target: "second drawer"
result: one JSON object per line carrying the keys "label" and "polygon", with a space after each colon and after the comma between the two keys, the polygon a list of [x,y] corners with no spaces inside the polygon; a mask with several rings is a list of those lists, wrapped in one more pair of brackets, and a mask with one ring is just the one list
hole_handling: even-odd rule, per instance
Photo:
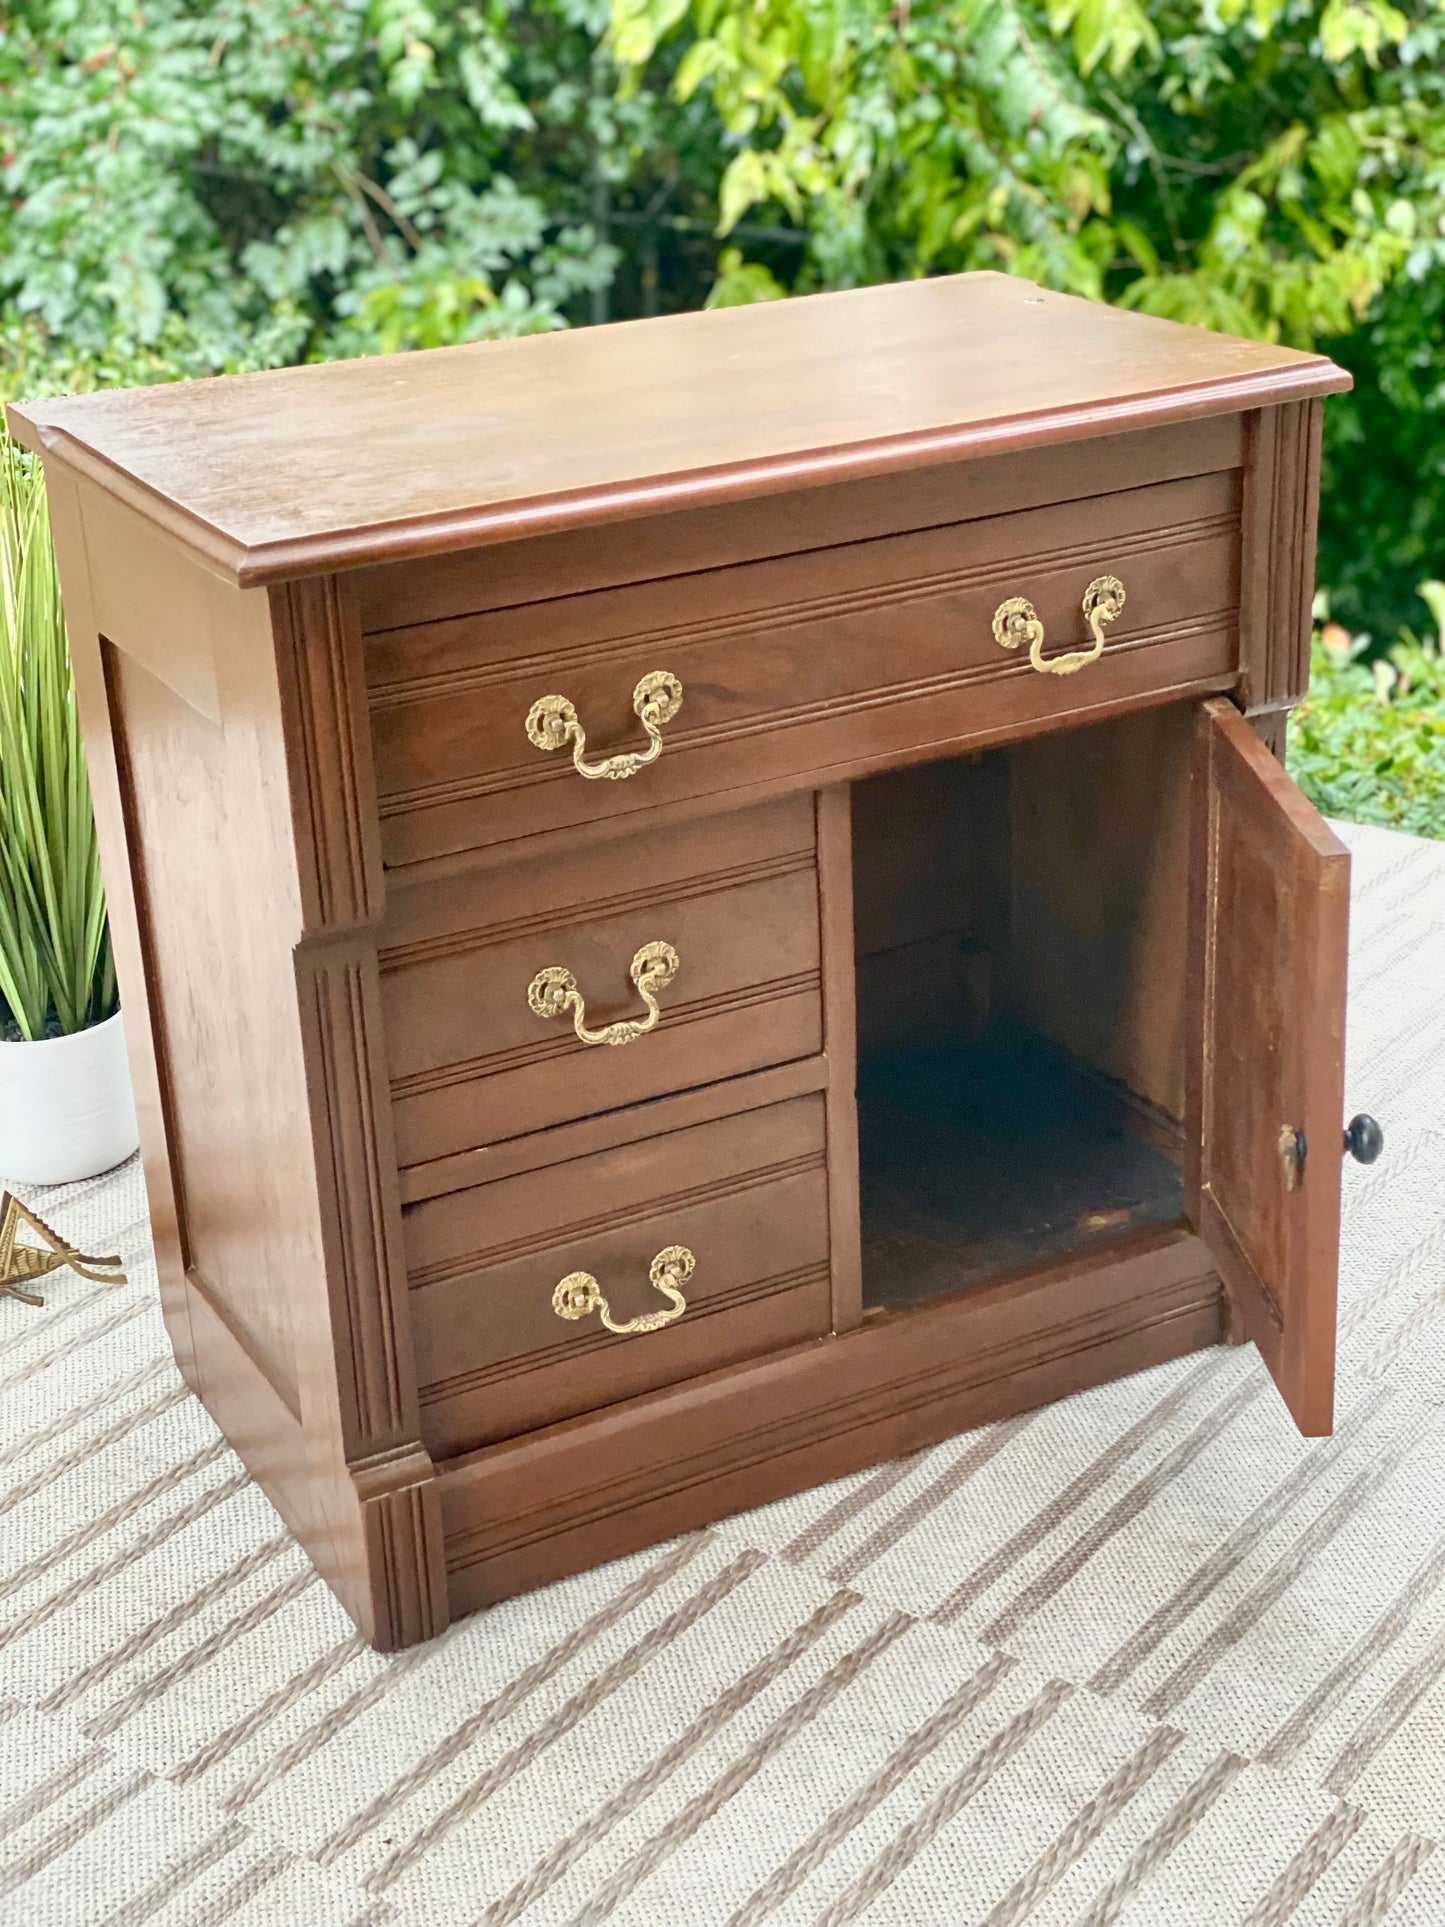
{"label": "second drawer", "polygon": [[[827,1334],[831,1307],[824,1098],[810,1094],[415,1204],[403,1216],[425,1442],[436,1456],[449,1456],[747,1358]],[[608,1330],[600,1299],[613,1323],[633,1330]]]}
{"label": "second drawer", "polygon": [[549,857],[401,888],[393,892],[380,961],[398,1157],[404,1168],[578,1118],[815,1053],[822,1049],[819,912],[814,799],[806,792],[764,807]]}

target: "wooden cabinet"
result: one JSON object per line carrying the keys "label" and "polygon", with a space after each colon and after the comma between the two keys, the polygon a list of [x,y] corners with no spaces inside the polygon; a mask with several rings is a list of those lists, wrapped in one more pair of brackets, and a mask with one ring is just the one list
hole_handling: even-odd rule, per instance
{"label": "wooden cabinet", "polygon": [[553,337],[19,406],[11,423],[46,462],[131,1042],[165,1314],[178,1362],[369,1639],[387,1649],[428,1637],[458,1612],[1067,1392],[1224,1340],[1254,1340],[1304,1432],[1331,1426],[1348,858],[1276,760],[1287,710],[1306,688],[1321,399],[1346,379],[1324,359],[1099,308],[998,275],[976,275]]}

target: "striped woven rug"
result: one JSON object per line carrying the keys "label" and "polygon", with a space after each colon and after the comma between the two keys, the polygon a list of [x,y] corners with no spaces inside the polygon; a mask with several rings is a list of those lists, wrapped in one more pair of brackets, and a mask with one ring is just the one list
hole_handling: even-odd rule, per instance
{"label": "striped woven rug", "polygon": [[1329,1443],[1301,1442],[1251,1350],[1214,1352],[1125,1381],[706,1531],[473,1618],[423,1649],[385,1660],[366,1650],[172,1368],[157,1313],[139,1173],[27,1197],[82,1248],[122,1251],[132,1282],[108,1289],[58,1274],[41,1310],[0,1299],[0,1920],[41,1927],[220,1927],[224,1924],[707,1927],[945,1924],[949,1927],[1439,1927],[1445,1912],[1445,1478],[1445,847],[1352,828],[1356,879],[1348,1101],[1386,1122],[1388,1155],[1370,1171],[1347,1165],[1339,1427]]}

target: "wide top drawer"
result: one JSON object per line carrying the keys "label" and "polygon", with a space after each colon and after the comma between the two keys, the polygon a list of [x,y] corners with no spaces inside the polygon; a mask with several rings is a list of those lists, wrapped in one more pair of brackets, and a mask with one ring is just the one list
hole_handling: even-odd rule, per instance
{"label": "wide top drawer", "polygon": [[[826,771],[830,779],[1016,726],[1230,683],[1238,660],[1240,474],[1226,471],[1053,506],[470,615],[367,637],[366,664],[385,858],[392,866],[630,815],[688,798],[783,788]],[[1026,602],[1037,629],[999,615]],[[1096,584],[1122,585],[1103,600]]]}

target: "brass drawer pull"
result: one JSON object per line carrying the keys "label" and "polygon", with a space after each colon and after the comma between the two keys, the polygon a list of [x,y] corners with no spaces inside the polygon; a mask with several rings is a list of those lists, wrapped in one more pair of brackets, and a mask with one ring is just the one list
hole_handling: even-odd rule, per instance
{"label": "brass drawer pull", "polygon": [[632,706],[649,738],[649,747],[643,752],[621,752],[589,765],[583,760],[587,740],[575,706],[568,698],[558,695],[543,696],[533,705],[526,719],[526,734],[535,747],[552,752],[571,742],[573,766],[584,779],[627,779],[658,759],[662,751],[661,727],[675,716],[682,704],[683,690],[680,680],[669,671],[653,671],[643,677],[634,688]]}
{"label": "brass drawer pull", "polygon": [[616,1021],[596,1030],[587,1029],[585,1001],[572,973],[560,966],[550,966],[537,973],[528,987],[528,1004],[535,1014],[547,1020],[572,1012],[575,1035],[586,1045],[624,1045],[654,1030],[662,1017],[656,994],[672,980],[681,964],[677,952],[667,942],[659,940],[643,945],[634,955],[628,972],[649,1013],[645,1018]]}
{"label": "brass drawer pull", "polygon": [[992,629],[995,640],[1004,648],[1015,649],[1026,639],[1029,643],[1029,662],[1036,671],[1067,676],[1098,659],[1104,648],[1106,626],[1117,618],[1124,606],[1127,594],[1119,578],[1107,574],[1092,581],[1083,594],[1082,609],[1093,636],[1093,647],[1047,659],[1043,658],[1044,628],[1033,605],[1023,597],[1013,597],[1000,604],[994,615]]}
{"label": "brass drawer pull", "polygon": [[596,1310],[605,1329],[621,1335],[647,1333],[672,1323],[687,1309],[681,1285],[689,1279],[695,1268],[695,1257],[687,1247],[678,1245],[667,1247],[655,1256],[649,1268],[650,1283],[670,1301],[668,1307],[625,1322],[615,1321],[595,1276],[579,1270],[564,1277],[554,1289],[552,1303],[555,1314],[567,1320],[580,1320]]}

